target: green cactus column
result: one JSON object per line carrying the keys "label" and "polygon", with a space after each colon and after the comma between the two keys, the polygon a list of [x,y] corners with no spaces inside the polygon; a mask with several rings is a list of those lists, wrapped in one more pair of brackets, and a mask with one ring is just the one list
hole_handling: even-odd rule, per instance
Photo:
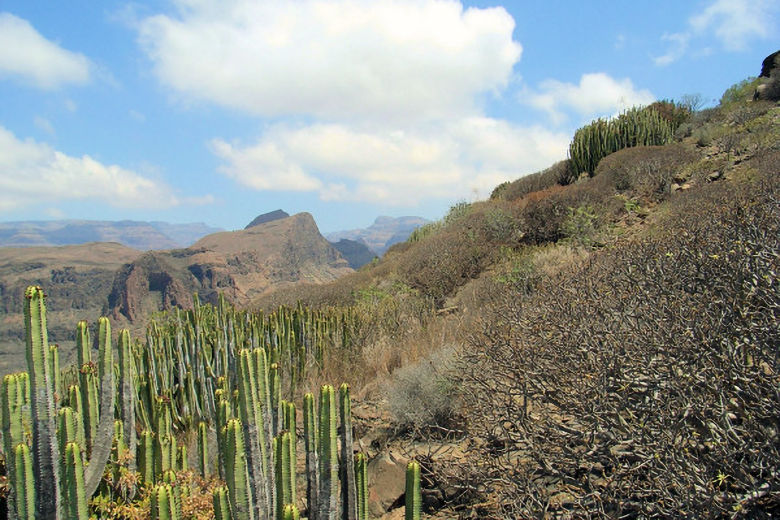
{"label": "green cactus column", "polygon": [[319,475],[317,449],[318,451],[317,417],[315,410],[315,399],[313,393],[305,393],[303,403],[303,419],[305,459],[306,467],[307,487],[306,491],[307,499],[307,505],[310,518],[316,518],[318,510]]}
{"label": "green cactus column", "polygon": [[10,477],[12,489],[8,496],[7,502],[9,511],[13,511],[15,507],[15,494],[13,490],[17,489],[14,483],[14,465],[15,461],[14,448],[20,443],[24,441],[23,418],[23,408],[30,405],[26,387],[28,374],[24,372],[4,376],[2,384],[2,395],[1,399],[2,413],[3,450],[6,455],[6,472]]}
{"label": "green cactus column", "polygon": [[32,445],[33,472],[36,489],[35,497],[37,517],[43,520],[55,520],[60,510],[60,481],[56,468],[60,457],[56,439],[54,404],[51,390],[53,385],[50,370],[48,337],[46,326],[46,315],[43,290],[39,287],[29,286],[26,291],[24,308],[26,335],[26,350],[28,369],[30,375],[32,430],[33,434]]}
{"label": "green cactus column", "polygon": [[88,466],[85,471],[85,491],[88,498],[93,495],[101,481],[105,467],[112,449],[113,439],[113,415],[115,392],[113,354],[110,323],[107,317],[101,317],[98,321],[98,335],[99,355],[98,372],[100,376],[100,398],[99,402],[100,416],[103,420],[97,426],[97,437],[92,439],[91,455]]}
{"label": "green cactus column", "polygon": [[[130,333],[126,328],[119,331],[118,341],[119,365],[120,369],[119,374],[119,417],[123,425],[123,437],[126,445],[132,454],[136,452],[136,429],[135,425],[136,391],[135,365],[131,350]],[[135,471],[136,461],[131,458],[128,467],[129,471]]]}
{"label": "green cactus column", "polygon": [[297,508],[294,504],[289,504],[284,507],[282,515],[282,520],[299,520],[300,516],[299,512]]}
{"label": "green cactus column", "polygon": [[405,520],[420,520],[421,515],[422,500],[420,482],[420,467],[419,463],[415,461],[410,461],[407,466],[406,477],[405,500]]}
{"label": "green cactus column", "polygon": [[[26,443],[18,443],[14,449],[14,458],[12,481],[14,489],[17,518],[20,520],[34,520],[36,517],[35,502],[35,487],[32,463],[32,459],[29,448]],[[12,511],[9,506],[9,519],[12,518],[11,513]]]}
{"label": "green cactus column", "polygon": [[141,478],[141,483],[148,486],[153,484],[155,480],[154,464],[155,444],[153,432],[145,429],[141,434],[137,449],[137,465]]}
{"label": "green cactus column", "polygon": [[200,475],[205,479],[209,477],[208,444],[208,426],[205,422],[201,421],[198,426],[198,458]]}
{"label": "green cactus column", "polygon": [[357,510],[357,516],[358,520],[368,520],[368,486],[367,463],[366,456],[362,453],[357,453],[355,456],[355,472],[356,488]]}
{"label": "green cactus column", "polygon": [[79,321],[76,332],[77,351],[79,371],[79,385],[82,395],[82,405],[83,409],[82,420],[84,424],[86,441],[85,448],[87,453],[91,453],[92,442],[97,436],[97,430],[99,422],[99,406],[97,382],[97,367],[91,360],[91,343],[88,325],[87,321]]}
{"label": "green cactus column", "polygon": [[230,512],[228,494],[228,488],[225,486],[219,486],[213,489],[213,508],[215,520],[233,520]]}
{"label": "green cactus column", "polygon": [[237,377],[239,385],[239,409],[246,447],[246,455],[247,465],[252,476],[250,482],[253,499],[253,513],[256,518],[275,515],[273,480],[268,462],[269,455],[266,451],[266,446],[262,424],[261,407],[258,398],[254,371],[252,353],[247,349],[240,349],[237,361],[238,371]]}
{"label": "green cactus column", "polygon": [[345,383],[339,387],[339,401],[341,456],[340,467],[342,520],[357,520],[357,513],[356,481],[355,483],[353,444],[351,416],[351,404],[349,386]]}
{"label": "green cactus column", "polygon": [[274,458],[276,471],[275,475],[276,485],[276,499],[277,519],[281,520],[283,516],[283,511],[288,504],[295,504],[296,500],[295,473],[295,461],[294,442],[292,434],[288,431],[284,431],[276,438]]}
{"label": "green cactus column", "polygon": [[331,385],[323,385],[320,392],[319,420],[319,469],[318,520],[337,520],[339,516],[338,503],[338,454],[335,391]]}
{"label": "green cactus column", "polygon": [[150,515],[152,520],[178,520],[179,516],[174,492],[172,486],[166,483],[162,483],[154,486],[150,499]]}
{"label": "green cactus column", "polygon": [[87,500],[84,487],[84,476],[82,462],[81,450],[76,442],[70,442],[65,445],[65,453],[63,473],[64,500],[65,504],[64,512],[69,520],[87,520],[89,517],[88,513]]}
{"label": "green cactus column", "polygon": [[225,448],[225,479],[229,491],[228,496],[233,520],[259,520],[254,517],[252,505],[252,491],[249,481],[243,432],[243,427],[239,419],[230,419],[227,423],[224,436]]}

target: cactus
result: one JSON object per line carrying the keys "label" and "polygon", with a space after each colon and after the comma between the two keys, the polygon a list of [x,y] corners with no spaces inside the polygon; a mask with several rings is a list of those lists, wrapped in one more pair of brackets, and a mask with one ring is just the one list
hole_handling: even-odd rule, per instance
{"label": "cactus", "polygon": [[300,516],[297,507],[293,504],[287,504],[283,509],[281,520],[299,520]]}
{"label": "cactus", "polygon": [[178,520],[179,516],[174,491],[171,485],[166,483],[155,485],[151,493],[150,510],[152,520]]}
{"label": "cactus", "polygon": [[[135,370],[130,343],[130,335],[128,329],[124,329],[119,332],[118,344],[119,360],[119,383],[120,387],[119,396],[119,418],[122,422],[124,441],[131,454],[136,452],[135,404],[136,396]],[[135,471],[135,461],[131,458],[128,463],[129,471]]]}
{"label": "cactus", "polygon": [[[33,520],[36,518],[35,501],[35,488],[31,457],[29,447],[24,443],[19,443],[14,448],[14,459],[12,479],[15,495],[15,502],[17,518],[20,520]],[[13,510],[9,508],[9,518],[11,518],[10,514]]]}
{"label": "cactus", "polygon": [[249,481],[251,486],[253,515],[257,518],[274,515],[274,492],[272,478],[269,470],[261,409],[257,393],[257,386],[253,366],[253,360],[250,350],[243,349],[239,352],[238,361],[238,371],[240,416],[244,431],[244,440],[246,444],[246,451],[247,465],[254,476]]}
{"label": "cactus", "polygon": [[356,489],[357,519],[360,520],[368,520],[368,488],[367,461],[365,456],[362,452],[355,455],[355,464],[354,468],[355,473]]}
{"label": "cactus", "polygon": [[313,517],[318,511],[317,498],[319,490],[319,477],[317,452],[318,446],[317,423],[317,416],[315,412],[315,399],[313,393],[306,393],[304,396],[303,417],[304,437],[304,445],[306,460],[307,492],[307,503],[309,511],[309,516]]}
{"label": "cactus", "polygon": [[215,520],[232,520],[230,512],[228,494],[228,488],[224,486],[219,486],[213,489],[213,508]]}
{"label": "cactus", "polygon": [[176,470],[179,471],[188,471],[188,459],[187,448],[184,444],[178,447],[177,459]]}
{"label": "cactus", "polygon": [[208,426],[205,422],[201,421],[198,426],[198,458],[200,475],[205,479],[209,477],[208,444]]}
{"label": "cactus", "polygon": [[154,436],[152,432],[148,430],[144,430],[141,434],[137,448],[137,464],[142,484],[147,485],[153,484],[155,480],[154,463],[155,445]]}
{"label": "cactus", "polygon": [[244,442],[243,428],[240,419],[232,419],[227,422],[224,435],[225,449],[226,482],[228,489],[228,495],[232,520],[250,520],[255,519],[252,506],[252,491],[249,480]]}
{"label": "cactus", "polygon": [[99,422],[99,406],[97,382],[97,368],[91,360],[91,343],[87,321],[80,321],[77,326],[76,335],[78,363],[79,367],[79,386],[82,393],[82,405],[83,409],[82,420],[84,425],[86,441],[85,447],[87,452],[90,453],[93,439],[97,438],[97,430]]}
{"label": "cactus", "polygon": [[28,287],[25,293],[26,354],[30,377],[32,426],[33,426],[33,470],[35,485],[36,514],[42,519],[56,519],[60,510],[60,481],[56,470],[59,457],[59,452],[55,437],[54,413],[54,404],[52,392],[52,376],[50,372],[48,340],[43,290],[38,287]]}
{"label": "cactus", "polygon": [[338,516],[338,498],[337,494],[338,480],[338,453],[335,393],[332,385],[324,385],[321,389],[320,396],[319,419],[319,467],[318,520],[336,520]]}
{"label": "cactus", "polygon": [[339,410],[341,450],[340,472],[341,490],[342,520],[357,520],[357,504],[355,476],[354,470],[355,464],[354,460],[351,415],[351,404],[349,386],[345,383],[339,387]]}
{"label": "cactus", "polygon": [[420,481],[420,466],[418,462],[414,461],[410,461],[407,466],[406,475],[405,500],[405,520],[420,520],[421,516],[422,499]]}
{"label": "cactus", "polygon": [[277,519],[282,520],[285,505],[296,503],[296,496],[295,479],[296,475],[295,468],[295,437],[288,431],[283,431],[275,440],[275,451],[274,456],[276,471],[275,475],[276,485],[276,497]]}
{"label": "cactus", "polygon": [[[15,461],[14,450],[16,446],[24,441],[23,431],[23,408],[29,405],[29,399],[26,382],[28,377],[27,373],[17,373],[4,376],[2,386],[2,418],[3,448],[6,455],[6,462],[7,474],[10,475],[13,483],[15,474],[14,465]],[[8,507],[12,512],[15,507],[15,497],[13,492],[8,495]]]}
{"label": "cactus", "polygon": [[65,445],[64,454],[64,469],[63,473],[65,513],[68,520],[86,520],[89,518],[87,505],[87,497],[85,492],[81,450],[77,443],[70,442]]}

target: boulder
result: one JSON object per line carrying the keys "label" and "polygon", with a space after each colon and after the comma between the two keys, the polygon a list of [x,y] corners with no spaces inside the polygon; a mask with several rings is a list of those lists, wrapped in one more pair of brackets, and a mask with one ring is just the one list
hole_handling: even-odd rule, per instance
{"label": "boulder", "polygon": [[758,85],[754,94],[754,100],[763,100],[776,101],[780,100],[780,51],[776,51],[765,58],[762,64],[761,72],[759,76],[762,82]]}

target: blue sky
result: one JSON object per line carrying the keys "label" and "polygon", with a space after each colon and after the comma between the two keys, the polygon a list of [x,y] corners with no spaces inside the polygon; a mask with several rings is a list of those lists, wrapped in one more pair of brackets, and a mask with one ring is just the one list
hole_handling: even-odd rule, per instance
{"label": "blue sky", "polygon": [[310,211],[324,232],[368,226],[377,215],[440,217],[454,201],[483,199],[497,183],[537,171],[563,158],[574,129],[597,117],[612,115],[629,106],[696,93],[710,103],[732,84],[759,72],[762,59],[777,49],[779,4],[773,0],[603,1],[452,2],[439,0],[247,1],[185,0],[166,2],[37,2],[4,0],[0,10],[0,220],[75,219],[198,221],[228,229],[239,229],[259,213],[281,208],[291,213]]}

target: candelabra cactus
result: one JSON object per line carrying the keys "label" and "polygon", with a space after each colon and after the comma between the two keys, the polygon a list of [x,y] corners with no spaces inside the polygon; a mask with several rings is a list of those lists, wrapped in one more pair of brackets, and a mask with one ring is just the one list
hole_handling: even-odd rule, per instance
{"label": "candelabra cactus", "polygon": [[[52,371],[59,371],[55,350],[48,345],[44,296],[42,288],[30,286],[25,293],[25,307],[26,350],[29,373],[31,424],[32,434],[32,458],[25,443],[20,440],[14,448],[14,480],[17,515],[22,518],[29,517],[32,511],[36,519],[57,520],[64,518],[87,519],[86,502],[98,487],[110,452],[113,421],[107,420],[96,426],[92,442],[91,456],[86,474],[83,469],[83,455],[76,441],[79,437],[78,415],[69,406],[55,413],[56,391],[59,379]],[[107,418],[111,418],[114,398],[113,365],[110,337],[110,326],[107,318],[101,318],[99,325],[100,360],[98,369],[101,376],[100,413]],[[9,438],[13,443],[12,424],[8,422]],[[2,400],[9,401],[8,384]],[[59,434],[54,426],[57,421],[60,425]],[[9,415],[9,420],[16,416]]]}

